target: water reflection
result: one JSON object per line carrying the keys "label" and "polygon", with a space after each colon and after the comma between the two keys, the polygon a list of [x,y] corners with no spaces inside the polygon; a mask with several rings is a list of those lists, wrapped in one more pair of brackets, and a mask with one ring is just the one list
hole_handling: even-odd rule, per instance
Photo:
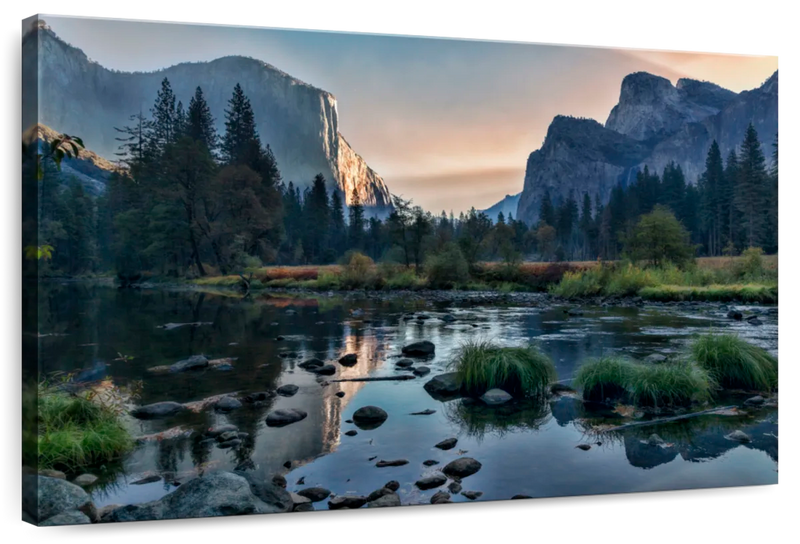
{"label": "water reflection", "polygon": [[[278,472],[341,492],[369,493],[393,477],[402,483],[401,498],[412,499],[412,483],[424,473],[422,460],[448,458],[431,447],[448,436],[459,436],[459,450],[468,450],[487,468],[470,479],[490,499],[521,493],[540,496],[659,488],[663,483],[641,479],[642,469],[669,468],[674,486],[768,483],[776,478],[772,467],[751,464],[746,478],[735,471],[704,480],[686,472],[681,463],[719,459],[740,445],[724,438],[731,428],[742,429],[754,439],[742,448],[762,452],[773,466],[777,461],[777,414],[761,418],[700,418],[688,424],[625,433],[591,440],[604,443],[589,452],[574,450],[594,421],[622,417],[565,395],[551,403],[532,401],[491,409],[467,400],[439,402],[421,388],[427,378],[401,382],[330,382],[297,366],[312,356],[336,364],[336,378],[397,375],[395,363],[404,344],[426,339],[436,344],[436,355],[424,364],[435,374],[445,371],[452,350],[466,340],[480,336],[507,345],[526,345],[533,339],[554,360],[560,380],[568,381],[582,360],[612,351],[625,351],[634,356],[680,351],[692,332],[733,330],[770,350],[777,351],[777,315],[763,314],[764,327],[755,327],[725,319],[725,312],[716,308],[587,308],[583,317],[568,317],[560,307],[453,307],[416,300],[383,300],[315,298],[270,295],[239,297],[190,291],[120,290],[81,284],[45,285],[40,300],[40,372],[92,370],[103,360],[103,371],[121,386],[143,380],[142,405],[160,401],[193,402],[224,394],[268,393],[257,402],[244,402],[243,408],[222,414],[208,407],[163,420],[131,421],[137,436],[148,436],[116,471],[108,470],[95,492],[98,504],[141,502],[158,498],[189,479],[211,470],[249,468],[267,479]],[[211,359],[233,357],[232,369],[153,375],[147,369],[201,354]],[[372,403],[389,412],[389,420],[379,428],[344,437],[354,426],[347,423],[356,409]],[[265,418],[271,410],[292,408],[304,410],[308,418],[282,428],[266,427]],[[222,448],[205,434],[209,427],[233,424],[241,434],[236,447]],[[410,459],[408,466],[389,469],[375,469],[372,457]],[[297,384],[298,393],[288,398],[272,394],[280,385]],[[670,447],[653,449],[643,443],[655,431]],[[405,321],[402,316],[423,308],[431,319]],[[352,368],[335,363],[344,354],[356,354],[358,362]],[[408,415],[428,408],[437,412],[426,416]],[[454,324],[441,319],[445,312],[457,316]]]}

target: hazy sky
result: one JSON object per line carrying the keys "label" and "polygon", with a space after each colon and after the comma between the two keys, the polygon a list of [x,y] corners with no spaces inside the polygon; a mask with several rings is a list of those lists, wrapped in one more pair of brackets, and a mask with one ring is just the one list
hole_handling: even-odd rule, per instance
{"label": "hazy sky", "polygon": [[664,52],[352,34],[85,19],[42,16],[60,37],[106,67],[124,71],[149,71],[188,61],[206,61],[229,55],[244,55],[259,59],[337,96],[341,131],[352,146],[386,181],[391,190],[434,212],[488,207],[508,194],[521,192],[527,156],[541,145],[551,119],[558,114],[593,118],[603,123],[618,98],[622,78],[631,72],[644,70],[675,81],[682,76],[711,81],[736,92],[757,87],[777,69],[777,58]]}

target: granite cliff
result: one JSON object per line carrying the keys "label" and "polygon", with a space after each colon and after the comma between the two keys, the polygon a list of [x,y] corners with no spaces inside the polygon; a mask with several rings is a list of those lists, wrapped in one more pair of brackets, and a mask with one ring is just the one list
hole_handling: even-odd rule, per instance
{"label": "granite cliff", "polygon": [[694,184],[704,170],[706,156],[712,141],[716,139],[724,156],[740,144],[748,123],[753,123],[764,146],[766,156],[770,156],[770,147],[778,130],[778,75],[777,71],[760,87],[737,94],[711,83],[681,78],[674,87],[668,79],[638,71],[625,77],[622,83],[619,102],[612,110],[604,126],[594,120],[557,116],[551,124],[542,147],[529,155],[524,184],[516,216],[531,224],[537,222],[541,200],[547,190],[556,204],[567,197],[572,190],[577,199],[586,193],[605,202],[616,183],[630,183],[645,165],[660,173],[670,161],[675,161],[684,171],[688,183]]}
{"label": "granite cliff", "polygon": [[255,59],[235,56],[221,58],[210,62],[184,63],[153,72],[129,73],[110,70],[89,59],[81,50],[62,41],[45,25],[23,37],[23,63],[35,63],[39,66],[23,66],[23,73],[38,73],[39,88],[38,121],[56,131],[80,135],[88,147],[105,159],[114,159],[118,147],[116,127],[127,125],[132,114],[149,111],[164,77],[168,78],[178,99],[186,106],[196,87],[201,86],[220,132],[224,131],[224,113],[235,83],[239,83],[251,101],[262,141],[270,146],[275,154],[285,183],[291,181],[302,187],[308,186],[315,175],[321,172],[329,182],[331,188],[341,188],[349,202],[354,187],[365,205],[380,209],[390,205],[391,197],[385,182],[350,146],[340,133],[336,98],[332,94],[300,81],[270,65]]}

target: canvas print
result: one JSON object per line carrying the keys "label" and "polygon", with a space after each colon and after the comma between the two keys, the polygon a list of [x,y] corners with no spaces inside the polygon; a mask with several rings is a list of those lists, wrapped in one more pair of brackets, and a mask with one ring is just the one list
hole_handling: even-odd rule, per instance
{"label": "canvas print", "polygon": [[581,47],[47,16],[36,16],[22,22],[23,520],[45,526],[459,503],[581,495],[778,483],[778,77],[776,57]]}

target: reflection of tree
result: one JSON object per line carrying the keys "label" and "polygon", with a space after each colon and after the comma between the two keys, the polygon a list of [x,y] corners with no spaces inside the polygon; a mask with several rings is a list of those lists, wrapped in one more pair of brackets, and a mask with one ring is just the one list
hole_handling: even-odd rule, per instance
{"label": "reflection of tree", "polygon": [[444,412],[449,421],[458,425],[470,436],[481,439],[487,434],[494,434],[501,436],[509,432],[536,430],[548,421],[550,416],[549,407],[546,400],[529,398],[515,401],[499,406],[491,407],[472,399],[461,399],[444,404]]}
{"label": "reflection of tree", "polygon": [[163,475],[165,480],[170,480],[178,473],[178,465],[184,459],[186,450],[188,449],[188,440],[183,437],[162,440],[158,442],[156,462],[156,466],[159,472]]}

